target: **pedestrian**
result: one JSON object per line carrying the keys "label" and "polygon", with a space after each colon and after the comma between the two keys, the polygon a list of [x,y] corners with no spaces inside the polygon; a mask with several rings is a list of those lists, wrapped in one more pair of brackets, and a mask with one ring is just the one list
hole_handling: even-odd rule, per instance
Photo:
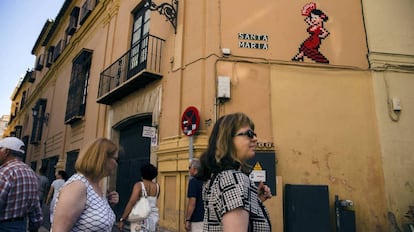
{"label": "pedestrian", "polygon": [[40,206],[38,190],[38,179],[36,173],[26,164],[21,161],[25,151],[24,149],[25,145],[21,140],[15,137],[8,137],[0,140],[0,232],[4,232],[27,231],[27,224],[30,224],[32,228],[39,228],[43,220],[41,207]]}
{"label": "pedestrian", "polygon": [[49,190],[50,186],[50,182],[48,178],[46,175],[47,168],[46,166],[42,166],[39,170],[38,181],[39,183],[38,188],[39,196],[40,206],[43,207],[43,202],[45,202],[46,194]]}
{"label": "pedestrian", "polygon": [[142,181],[135,183],[129,200],[120,219],[118,224],[118,228],[122,231],[124,227],[124,222],[127,218],[135,204],[142,196],[142,187],[144,187],[147,194],[147,198],[150,204],[151,210],[150,214],[145,220],[138,222],[130,222],[130,232],[153,232],[157,231],[159,218],[159,213],[157,205],[157,200],[159,196],[160,190],[159,184],[154,181],[158,174],[158,170],[153,164],[148,163],[143,165],[142,165],[140,170],[141,172]]}
{"label": "pedestrian", "polygon": [[[47,167],[46,166],[42,166],[39,170],[39,175],[37,176],[38,180],[38,190],[40,207],[41,207],[43,213],[43,203],[45,202],[45,198],[46,194],[45,193],[49,191],[50,185],[49,179],[46,176]],[[29,222],[29,232],[38,232],[38,230],[36,227],[32,227],[32,226]],[[45,215],[43,215],[44,220],[45,219]]]}
{"label": "pedestrian", "polygon": [[48,193],[46,200],[46,205],[49,205],[50,215],[50,223],[52,223],[53,219],[53,212],[56,199],[57,196],[59,191],[64,184],[68,179],[68,177],[67,173],[63,170],[58,170],[60,171],[55,172],[55,175],[56,179],[52,182],[51,187]]}
{"label": "pedestrian", "polygon": [[110,205],[118,203],[119,199],[118,193],[114,191],[105,196],[104,191],[100,184],[103,178],[114,174],[117,168],[118,152],[118,146],[110,140],[105,138],[98,138],[84,150],[75,163],[76,174],[72,175],[66,182],[59,192],[55,203],[53,223],[52,224],[52,231],[58,232],[77,231],[94,231],[111,232],[115,219],[115,215]]}
{"label": "pedestrian", "polygon": [[186,214],[185,227],[186,231],[197,232],[202,232],[203,230],[204,207],[202,198],[202,194],[203,180],[196,178],[200,165],[200,161],[195,159],[190,162],[189,169],[190,179],[188,185],[187,198],[188,200]]}
{"label": "pedestrian", "polygon": [[202,155],[200,160],[201,164],[199,172],[199,177],[205,181],[203,189],[203,199],[205,207],[203,231],[240,231],[271,232],[271,224],[267,210],[262,202],[271,197],[270,188],[261,182],[257,187],[249,177],[251,167],[245,162],[254,157],[258,139],[254,130],[254,123],[245,113],[234,113],[220,117],[216,122],[209,138],[207,149]]}

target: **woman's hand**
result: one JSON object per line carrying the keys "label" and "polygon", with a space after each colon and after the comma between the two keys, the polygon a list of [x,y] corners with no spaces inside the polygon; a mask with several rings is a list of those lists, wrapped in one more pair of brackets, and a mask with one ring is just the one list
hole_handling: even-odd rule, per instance
{"label": "woman's hand", "polygon": [[119,201],[119,195],[116,191],[112,191],[107,194],[108,202],[112,205],[114,205],[118,203]]}
{"label": "woman's hand", "polygon": [[191,222],[187,220],[185,222],[185,230],[187,231],[191,231]]}
{"label": "woman's hand", "polygon": [[118,229],[121,231],[123,231],[124,226],[124,222],[123,221],[119,221],[118,224]]}
{"label": "woman's hand", "polygon": [[[123,230],[124,224],[124,220],[127,220],[128,216],[136,202],[139,200],[141,191],[141,186],[140,182],[136,182],[138,183],[135,183],[129,200],[126,206],[125,207],[124,211],[118,224],[118,228],[121,232]],[[116,193],[118,198],[119,201],[119,198],[118,193]]]}
{"label": "woman's hand", "polygon": [[262,202],[266,201],[266,200],[271,198],[272,196],[272,194],[270,188],[262,182],[260,182],[258,186],[257,191],[258,196]]}
{"label": "woman's hand", "polygon": [[330,34],[329,31],[328,31],[324,28],[322,26],[321,31],[321,32],[318,36],[320,37],[318,38],[324,39]]}

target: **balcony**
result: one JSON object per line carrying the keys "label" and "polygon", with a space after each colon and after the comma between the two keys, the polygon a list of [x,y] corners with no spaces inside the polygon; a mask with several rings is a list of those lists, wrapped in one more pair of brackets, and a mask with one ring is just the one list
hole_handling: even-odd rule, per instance
{"label": "balcony", "polygon": [[36,71],[32,70],[27,70],[25,75],[24,80],[25,82],[26,80],[30,83],[33,83],[35,81],[36,77]]}
{"label": "balcony", "polygon": [[162,78],[161,71],[161,58],[162,50],[165,40],[152,35],[146,35],[128,51],[100,74],[100,78],[97,102],[103,104],[110,105],[135,91],[145,87],[148,84]]}

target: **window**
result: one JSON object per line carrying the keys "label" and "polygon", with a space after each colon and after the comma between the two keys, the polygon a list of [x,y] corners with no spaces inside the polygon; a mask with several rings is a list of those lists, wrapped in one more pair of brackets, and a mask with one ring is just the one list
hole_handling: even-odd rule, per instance
{"label": "window", "polygon": [[131,43],[131,48],[129,68],[129,72],[128,77],[130,77],[136,73],[136,69],[142,70],[146,63],[147,58],[148,38],[149,33],[150,11],[145,8],[141,8],[134,16],[133,30],[132,34]]}
{"label": "window", "polygon": [[20,105],[20,109],[22,109],[24,105],[25,105],[27,92],[25,91],[23,91],[21,100]]}
{"label": "window", "polygon": [[76,173],[75,167],[75,163],[77,159],[79,154],[79,150],[73,150],[75,151],[71,151],[67,152],[66,164],[65,169],[68,175],[69,176],[70,176]]}
{"label": "window", "polygon": [[37,57],[35,70],[40,71],[43,69],[44,61],[44,55],[42,54]]}
{"label": "window", "polygon": [[33,125],[32,130],[30,143],[33,144],[39,144],[41,140],[43,129],[43,124],[45,117],[45,113],[47,100],[45,99],[39,99],[36,104],[34,108],[32,109],[33,113]]}
{"label": "window", "polygon": [[85,112],[87,93],[88,83],[90,72],[91,63],[92,57],[92,51],[84,49],[73,61],[71,78],[70,83],[67,104],[65,118],[65,124],[71,124],[79,120],[84,116]]}
{"label": "window", "polygon": [[65,41],[64,40],[60,40],[57,44],[55,48],[54,47],[53,56],[53,61],[56,61],[57,59],[60,55],[63,50],[65,45]]}
{"label": "window", "polygon": [[47,52],[46,65],[46,67],[50,67],[53,63],[53,58],[54,48],[55,48],[54,46],[50,46]]}
{"label": "window", "polygon": [[76,31],[77,27],[78,19],[80,8],[78,7],[74,7],[71,13],[68,28],[66,29],[66,33],[69,35],[73,35]]}
{"label": "window", "polygon": [[16,137],[21,139],[22,133],[22,127],[23,129],[22,125],[16,125],[14,131],[15,131],[15,135]]}
{"label": "window", "polygon": [[79,24],[82,25],[84,25],[83,24],[89,16],[96,5],[99,1],[97,0],[86,0],[82,6],[82,7],[80,15],[80,19]]}
{"label": "window", "polygon": [[15,117],[19,111],[19,102],[16,102],[15,105],[14,112]]}
{"label": "window", "polygon": [[25,74],[28,75],[28,82],[30,83],[34,83],[36,76],[36,72],[33,70],[29,71]]}

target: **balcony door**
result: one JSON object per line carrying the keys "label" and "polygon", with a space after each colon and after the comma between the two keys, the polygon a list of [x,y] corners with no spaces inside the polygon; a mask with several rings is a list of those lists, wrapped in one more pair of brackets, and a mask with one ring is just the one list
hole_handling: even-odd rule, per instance
{"label": "balcony door", "polygon": [[146,68],[148,42],[149,28],[150,16],[150,12],[147,8],[143,7],[134,14],[134,21],[132,30],[131,47],[130,57],[128,69],[128,73],[127,77],[128,79],[136,74],[140,71]]}

